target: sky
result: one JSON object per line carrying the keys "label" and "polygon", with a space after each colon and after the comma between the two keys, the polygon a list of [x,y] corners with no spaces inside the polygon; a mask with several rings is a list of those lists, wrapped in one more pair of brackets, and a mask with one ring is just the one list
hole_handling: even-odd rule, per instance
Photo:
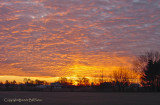
{"label": "sky", "polygon": [[40,77],[59,77],[68,76],[73,77],[77,75],[95,77],[101,74],[101,70],[104,70],[106,74],[122,66],[131,67],[135,58],[147,51],[153,50],[160,51],[160,42],[159,44],[160,36],[160,0],[0,0],[0,76],[17,76]]}

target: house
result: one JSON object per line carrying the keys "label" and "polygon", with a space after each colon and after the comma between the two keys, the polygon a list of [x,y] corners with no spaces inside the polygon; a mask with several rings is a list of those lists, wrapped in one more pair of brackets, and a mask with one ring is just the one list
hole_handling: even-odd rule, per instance
{"label": "house", "polygon": [[62,88],[63,86],[61,83],[57,82],[53,83],[51,83],[51,87],[56,88]]}
{"label": "house", "polygon": [[42,88],[40,89],[47,88],[49,87],[49,85],[39,85],[35,87],[38,88]]}

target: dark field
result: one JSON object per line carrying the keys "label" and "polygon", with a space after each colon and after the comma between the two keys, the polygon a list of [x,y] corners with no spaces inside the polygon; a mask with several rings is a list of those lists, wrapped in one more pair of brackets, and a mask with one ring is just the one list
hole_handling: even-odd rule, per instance
{"label": "dark field", "polygon": [[[78,92],[0,92],[0,105],[160,105],[160,93],[96,93]],[[4,102],[4,100],[8,101],[10,99],[16,99],[31,99],[35,98],[44,100],[43,101],[39,102],[33,102],[33,100],[29,102],[30,101],[22,102]]]}

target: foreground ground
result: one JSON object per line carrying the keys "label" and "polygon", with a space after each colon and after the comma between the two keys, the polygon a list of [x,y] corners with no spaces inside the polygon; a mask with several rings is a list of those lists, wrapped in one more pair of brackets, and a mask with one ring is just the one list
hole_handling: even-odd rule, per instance
{"label": "foreground ground", "polygon": [[[0,92],[0,105],[160,105],[160,93],[96,93],[78,92]],[[22,99],[20,100],[25,102],[15,101],[17,102],[8,102],[15,99],[17,99],[17,100]],[[34,102],[35,100],[38,101],[38,98],[40,102]],[[24,99],[29,99],[28,101],[24,101]]]}

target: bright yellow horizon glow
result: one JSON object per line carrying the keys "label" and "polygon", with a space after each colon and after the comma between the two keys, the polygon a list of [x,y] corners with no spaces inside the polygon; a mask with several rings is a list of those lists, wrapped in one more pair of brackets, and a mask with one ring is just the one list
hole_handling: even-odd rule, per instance
{"label": "bright yellow horizon glow", "polygon": [[16,80],[18,84],[19,83],[23,83],[24,78],[30,78],[28,79],[34,80],[38,79],[39,80],[43,80],[49,82],[49,83],[57,81],[59,78],[60,77],[33,77],[21,76],[17,76],[3,75],[5,76],[0,76],[0,81],[5,82],[6,80],[11,81]]}
{"label": "bright yellow horizon glow", "polygon": [[[71,79],[75,81],[80,77],[85,77],[89,79],[91,81],[89,82],[99,83],[99,79],[101,78],[103,72],[104,79],[107,81],[109,81],[112,79],[110,78],[113,71],[117,70],[121,67],[128,68],[132,74],[132,70],[129,69],[132,67],[132,64],[128,62],[127,63],[127,59],[132,59],[129,57],[117,57],[115,56],[111,58],[114,58],[109,61],[111,63],[105,63],[106,60],[105,57],[101,59],[103,61],[99,62],[96,62],[96,59],[97,57],[94,56],[93,58],[92,56],[90,60],[87,60],[88,64],[85,64],[78,62],[81,61],[79,57],[77,57],[74,59],[73,59],[75,62],[71,64],[70,65],[60,69],[58,73],[51,71],[55,69],[51,66],[49,70],[46,70],[49,68],[45,68],[44,67],[45,71],[41,71],[45,73],[56,74],[56,76],[49,76],[37,75],[36,72],[34,74],[30,73],[26,73],[20,69],[18,69],[14,68],[14,70],[12,70],[11,74],[6,75],[6,71],[4,75],[3,72],[0,75],[0,81],[5,82],[5,80],[7,80],[11,81],[16,80],[18,84],[19,82],[23,83],[24,78],[29,78],[32,80],[36,80],[36,79],[40,80],[44,80],[50,83],[59,80],[60,77],[66,77],[67,79]],[[11,69],[11,65],[10,68],[6,68],[9,67],[6,65],[2,67],[5,71],[5,68],[10,69]],[[12,71],[16,70],[16,73]],[[75,85],[78,83],[74,82]],[[15,74],[18,73],[17,75]],[[138,74],[133,74],[136,75]],[[95,62],[93,62],[94,60]],[[18,72],[19,71],[21,72]]]}
{"label": "bright yellow horizon glow", "polygon": [[[103,70],[103,76],[104,82],[110,82],[114,80],[112,76],[112,74],[114,70],[118,70],[117,68],[119,67],[111,67],[114,68],[113,70],[106,73],[105,71],[109,70],[106,67],[106,69],[102,67],[103,68],[98,74],[97,72],[97,75],[92,76],[76,75],[76,74],[71,76],[63,77],[68,79],[66,80],[73,80],[73,85],[77,85],[78,84],[77,80],[79,79],[77,78],[82,78],[84,77],[89,79],[90,85],[93,81],[94,84],[98,84],[100,83],[100,79],[102,79],[101,76],[102,76],[102,72],[101,71]],[[52,83],[57,81],[60,80],[61,77],[33,77],[23,76],[19,76],[3,75],[5,76],[0,76],[0,82],[3,82],[3,84],[6,80],[11,81],[16,80],[17,83],[24,83],[24,78],[27,78],[33,80],[39,79],[37,80],[47,81],[48,83]],[[130,82],[135,83],[140,83],[139,78],[140,76],[136,73],[135,73],[132,71],[128,70],[129,73],[127,74],[132,75],[133,78],[130,78]],[[76,68],[78,67],[76,66],[75,66]],[[80,70],[79,73],[80,75]],[[83,67],[82,65],[81,67]],[[135,77],[135,81],[134,79]]]}

